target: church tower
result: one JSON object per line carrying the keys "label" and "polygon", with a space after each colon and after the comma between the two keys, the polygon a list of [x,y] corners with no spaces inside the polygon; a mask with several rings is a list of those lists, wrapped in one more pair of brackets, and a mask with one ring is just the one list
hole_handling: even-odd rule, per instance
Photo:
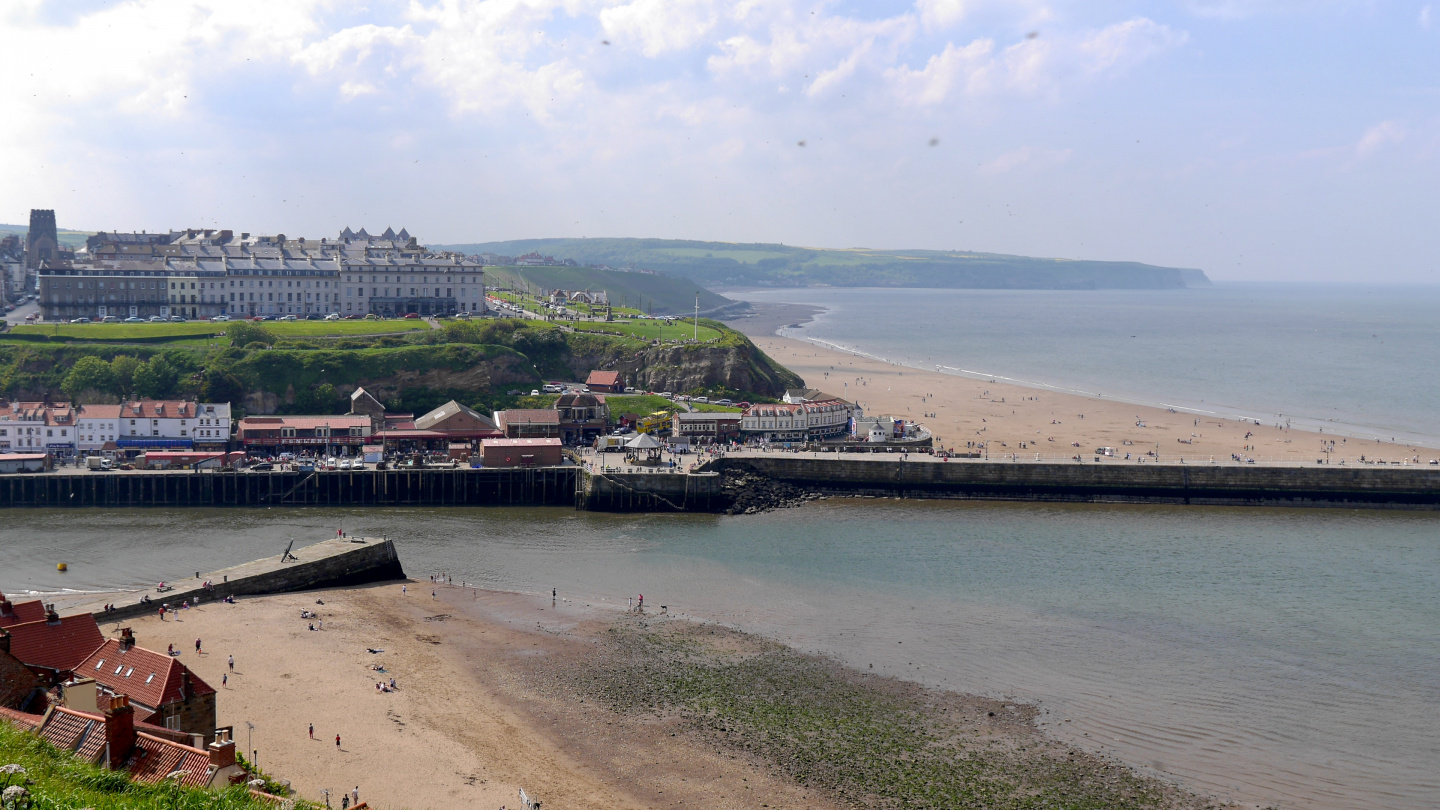
{"label": "church tower", "polygon": [[26,243],[26,270],[37,270],[43,261],[52,260],[59,258],[59,245],[54,211],[49,209],[31,209],[30,220]]}

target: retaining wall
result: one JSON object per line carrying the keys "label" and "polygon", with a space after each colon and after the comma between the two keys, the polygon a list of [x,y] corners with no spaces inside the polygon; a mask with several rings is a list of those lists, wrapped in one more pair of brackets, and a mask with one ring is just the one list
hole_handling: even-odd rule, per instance
{"label": "retaining wall", "polygon": [[801,457],[789,458],[726,457],[711,463],[705,469],[748,468],[769,477],[826,492],[912,498],[962,498],[1045,501],[1201,504],[1327,506],[1440,509],[1440,469],[1318,466],[1313,468],[1107,463],[916,462]]}
{"label": "retaining wall", "polygon": [[646,473],[584,472],[576,493],[576,508],[589,511],[622,512],[644,512],[683,511],[708,512],[717,511],[721,506],[720,474],[712,472],[685,474]]}

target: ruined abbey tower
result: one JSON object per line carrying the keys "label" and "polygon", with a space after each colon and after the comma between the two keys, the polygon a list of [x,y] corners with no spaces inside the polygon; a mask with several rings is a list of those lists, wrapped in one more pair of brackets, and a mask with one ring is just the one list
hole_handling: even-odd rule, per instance
{"label": "ruined abbey tower", "polygon": [[26,269],[37,270],[43,261],[56,259],[59,255],[59,247],[55,215],[54,211],[49,209],[31,209],[30,220],[26,243]]}

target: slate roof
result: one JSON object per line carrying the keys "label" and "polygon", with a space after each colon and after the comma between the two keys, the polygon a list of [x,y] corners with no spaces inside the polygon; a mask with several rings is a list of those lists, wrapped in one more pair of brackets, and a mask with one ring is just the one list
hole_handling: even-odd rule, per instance
{"label": "slate roof", "polygon": [[[100,685],[115,693],[128,695],[133,703],[154,710],[170,703],[184,699],[182,687],[183,674],[188,669],[173,657],[137,646],[125,650],[117,639],[107,639],[75,669],[76,677],[91,677]],[[191,671],[191,694],[208,694],[216,691]]]}
{"label": "slate roof", "polygon": [[548,424],[559,425],[559,412],[551,409],[510,409],[498,413],[501,422],[507,425],[532,424],[544,425]]}
{"label": "slate roof", "polygon": [[415,420],[415,428],[427,430],[459,414],[464,414],[492,429],[498,429],[492,419],[452,399],[443,405]]}

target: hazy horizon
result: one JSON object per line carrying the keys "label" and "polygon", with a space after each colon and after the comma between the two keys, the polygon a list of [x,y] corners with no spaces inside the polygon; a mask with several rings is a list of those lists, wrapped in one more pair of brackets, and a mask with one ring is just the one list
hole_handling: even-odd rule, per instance
{"label": "hazy horizon", "polygon": [[617,235],[845,248],[857,245],[1137,262],[1204,270],[1213,280],[1436,283],[1440,240],[1431,220],[1440,198],[1440,4],[1269,0],[1181,0],[1172,3],[919,0],[912,2],[712,2],[708,0],[381,0],[358,9],[332,0],[16,1],[0,9],[9,80],[0,89],[9,124],[0,135],[0,221],[25,223],[30,208],[54,208],[60,225],[127,230],[215,227],[316,237],[350,228],[406,227],[427,244]]}

